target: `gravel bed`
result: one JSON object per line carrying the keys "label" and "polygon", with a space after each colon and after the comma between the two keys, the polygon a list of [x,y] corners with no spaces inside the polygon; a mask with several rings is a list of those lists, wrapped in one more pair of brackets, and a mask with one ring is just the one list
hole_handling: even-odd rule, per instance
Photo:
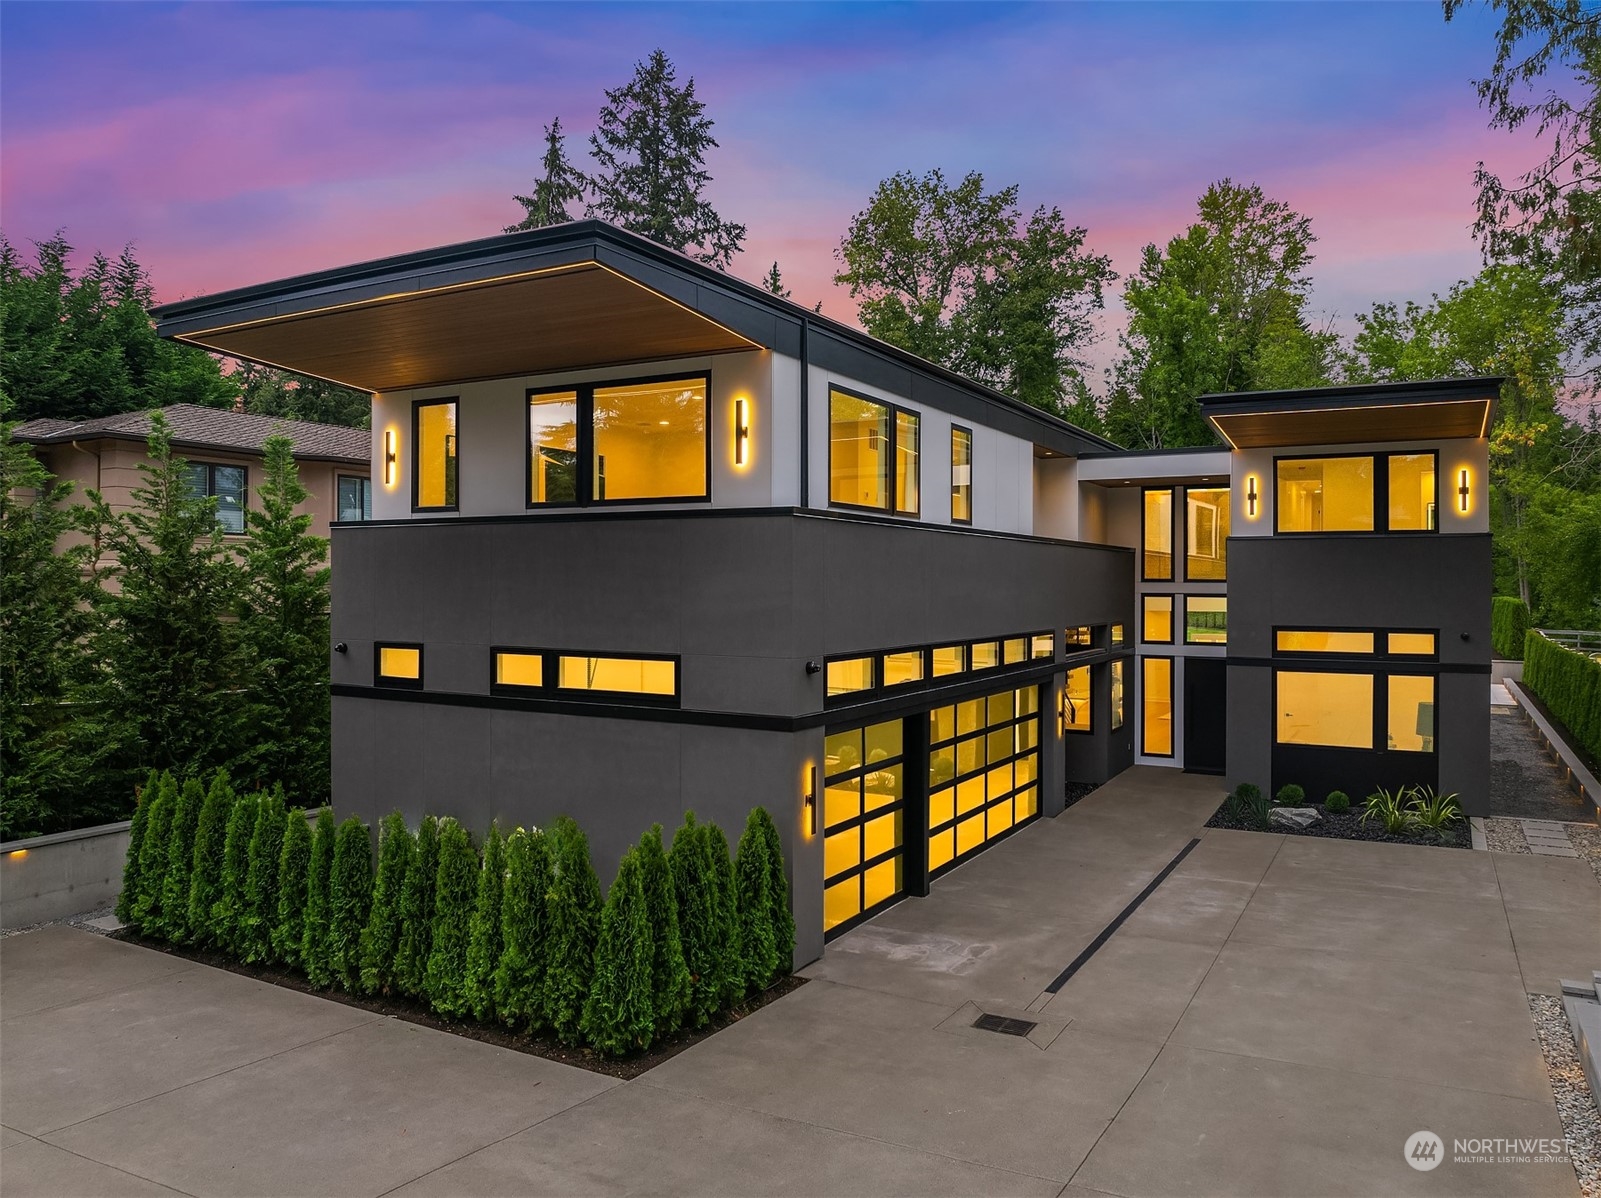
{"label": "gravel bed", "polygon": [[1070,782],[1066,784],[1064,809],[1071,807],[1099,789],[1100,784]]}
{"label": "gravel bed", "polygon": [[1601,826],[1593,824],[1569,823],[1566,829],[1568,837],[1576,852],[1589,863],[1597,878],[1601,883]]}
{"label": "gravel bed", "polygon": [[1560,998],[1546,995],[1529,994],[1528,1000],[1556,1104],[1569,1144],[1572,1165],[1577,1176],[1581,1193],[1587,1198],[1601,1198],[1601,1113],[1591,1092],[1578,1054],[1573,1033]]}
{"label": "gravel bed", "polygon": [[1488,850],[1511,853],[1531,854],[1532,850],[1526,839],[1521,823],[1517,820],[1509,818],[1487,817],[1484,821],[1485,834]]}
{"label": "gravel bed", "polygon": [[109,905],[102,908],[55,920],[41,922],[26,926],[0,930],[0,939],[37,930],[58,924],[76,927],[100,935],[110,935],[110,930],[90,925],[89,921],[114,915],[114,905]]}
{"label": "gravel bed", "polygon": [[1401,835],[1386,833],[1377,822],[1363,823],[1357,810],[1352,809],[1342,813],[1331,813],[1318,807],[1321,819],[1306,828],[1274,825],[1264,830],[1245,820],[1230,818],[1225,800],[1204,827],[1249,831],[1265,831],[1278,834],[1468,849],[1472,849],[1471,836],[1467,819],[1461,820],[1445,839],[1431,831],[1418,835]]}
{"label": "gravel bed", "polygon": [[1489,810],[1500,816],[1568,821],[1585,819],[1589,814],[1588,805],[1566,785],[1562,769],[1557,765],[1522,708],[1492,708]]}

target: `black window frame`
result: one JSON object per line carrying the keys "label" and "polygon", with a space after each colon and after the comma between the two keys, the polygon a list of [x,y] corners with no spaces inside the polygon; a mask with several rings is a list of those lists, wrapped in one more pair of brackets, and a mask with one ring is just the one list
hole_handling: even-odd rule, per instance
{"label": "black window frame", "polygon": [[[1177,662],[1180,658],[1175,654],[1141,654],[1134,659],[1138,662],[1138,690],[1139,718],[1136,751],[1138,756],[1159,760],[1171,760],[1176,758],[1179,743]],[[1170,750],[1166,753],[1151,752],[1145,748],[1147,739],[1146,672],[1145,662],[1154,660],[1166,661],[1168,665],[1170,721]],[[1125,684],[1125,700],[1127,689]]]}
{"label": "black window frame", "polygon": [[[1374,449],[1363,453],[1336,454],[1332,453],[1275,455],[1273,459],[1273,535],[1291,537],[1304,536],[1432,536],[1441,532],[1440,482],[1439,449],[1413,451]],[[1371,458],[1373,462],[1373,528],[1365,530],[1286,530],[1281,527],[1281,505],[1279,501],[1279,466],[1281,462],[1351,459]],[[1435,527],[1422,529],[1390,529],[1389,524],[1389,465],[1391,457],[1422,457],[1433,457]]]}
{"label": "black window frame", "polygon": [[[571,702],[624,703],[656,707],[677,708],[682,705],[682,655],[672,654],[629,652],[612,649],[558,648],[500,644],[490,646],[488,661],[488,689],[491,694],[513,697],[549,697]],[[674,689],[672,695],[660,695],[626,690],[620,691],[567,687],[559,685],[561,657],[586,657],[645,662],[670,662],[673,667]],[[501,683],[496,680],[496,658],[501,652],[541,657],[541,686],[535,687]]]}
{"label": "black window frame", "polygon": [[[421,690],[424,686],[426,659],[425,647],[423,643],[387,640],[373,642],[373,684],[375,688],[394,689]],[[382,674],[382,653],[383,649],[407,649],[416,650],[418,654],[418,677],[413,680]]]}
{"label": "black window frame", "polygon": [[[830,776],[825,763],[818,767],[817,838],[822,850],[829,836],[853,831],[861,838],[868,823],[887,816],[900,815],[899,845],[872,858],[860,856],[856,864],[830,877],[826,872],[826,856],[821,860],[823,901],[830,886],[854,877],[858,881],[858,913],[823,931],[825,944],[897,904],[911,893],[913,824],[916,806],[911,789],[914,783],[912,763],[916,754],[910,738],[915,720],[891,716],[824,728],[825,745],[828,738],[888,723],[901,724],[902,749],[900,755],[874,764],[863,760]],[[897,800],[869,811],[862,810],[831,828],[826,824],[826,797],[830,782],[856,781],[865,808],[865,776],[899,766],[902,792]],[[899,888],[871,908],[863,905],[866,872],[874,867],[898,858],[901,866]]]}
{"label": "black window frame", "polygon": [[[460,433],[462,411],[459,396],[441,396],[412,401],[411,438],[412,443],[411,462],[411,512],[416,513],[460,512],[462,478],[460,450]],[[421,408],[447,404],[455,405],[455,432],[449,435],[455,440],[456,482],[455,504],[420,506],[420,460],[422,450],[420,432]]]}
{"label": "black window frame", "polygon": [[[1171,484],[1167,486],[1143,486],[1140,490],[1139,524],[1140,528],[1140,582],[1173,583],[1179,581],[1180,571],[1177,562],[1183,547],[1178,525],[1179,496],[1184,488]],[[1166,492],[1170,499],[1169,526],[1169,542],[1170,570],[1166,577],[1151,576],[1146,571],[1147,558],[1146,535],[1146,498],[1148,494]]]}
{"label": "black window frame", "polygon": [[220,499],[216,486],[216,472],[219,468],[243,471],[244,484],[241,490],[239,509],[242,527],[235,533],[221,524],[219,511],[213,513],[219,517],[217,526],[224,537],[244,537],[249,535],[249,525],[248,521],[250,484],[248,463],[211,461],[186,458],[182,460],[186,467],[200,467],[206,470],[206,491],[197,496],[190,492],[191,498]]}
{"label": "black window frame", "polygon": [[[1343,661],[1355,664],[1387,661],[1415,665],[1438,663],[1441,630],[1411,626],[1368,625],[1362,626],[1339,626],[1303,623],[1275,624],[1270,627],[1272,657],[1293,661]],[[1370,634],[1373,638],[1374,650],[1365,653],[1346,650],[1307,650],[1279,649],[1277,637],[1282,632],[1318,632]],[[1391,633],[1432,636],[1435,650],[1427,654],[1390,652],[1387,639]]]}
{"label": "black window frame", "polygon": [[1228,576],[1226,537],[1222,538],[1224,571],[1221,578],[1192,577],[1189,573],[1190,546],[1188,512],[1190,491],[1221,491],[1226,497],[1229,508],[1230,526],[1232,530],[1232,486],[1225,483],[1188,485],[1178,488],[1182,493],[1182,512],[1178,520],[1180,534],[1178,544],[1182,552],[1176,555],[1182,558],[1182,567],[1175,578],[1184,583],[1203,583],[1226,584]]}
{"label": "black window frame", "polygon": [[[882,697],[934,690],[944,687],[964,684],[975,678],[1001,677],[1009,673],[1028,669],[1047,659],[1032,656],[1034,637],[1054,635],[1044,630],[959,641],[942,641],[935,644],[914,644],[828,655],[823,660],[824,705],[831,708],[866,702]],[[874,686],[833,695],[827,695],[827,667],[833,663],[863,659],[872,659],[874,671]],[[885,683],[885,659],[891,655],[918,653],[922,661],[922,679],[890,684]],[[961,670],[935,677],[933,670],[935,650],[949,648],[961,649],[965,657]],[[981,644],[994,644],[997,649],[996,664],[976,668],[973,664],[973,647]],[[1022,640],[1027,653],[1020,661],[1006,662],[1005,643],[1009,640]]]}
{"label": "black window frame", "polygon": [[[1395,658],[1311,656],[1294,654],[1282,660],[1275,660],[1271,670],[1271,749],[1313,750],[1333,753],[1398,755],[1414,758],[1439,758],[1439,671],[1419,668],[1429,664],[1415,659]],[[1278,734],[1279,679],[1280,673],[1341,674],[1369,677],[1373,683],[1371,743],[1365,747],[1280,741]],[[1389,679],[1393,677],[1427,677],[1433,682],[1434,729],[1433,748],[1420,750],[1389,748],[1388,743],[1389,701]]]}
{"label": "black window frame", "polygon": [[[373,489],[371,475],[335,474],[335,518],[337,523],[353,523],[371,520],[371,510]],[[355,481],[363,484],[364,500],[361,506],[362,516],[356,521],[346,521],[340,518],[340,488],[345,481]]]}
{"label": "black window frame", "polygon": [[[940,878],[1017,831],[1044,817],[1044,766],[1048,688],[1036,683],[1005,688],[1014,691],[1033,691],[1033,711],[1019,715],[1015,708],[1011,719],[990,723],[988,701],[1004,691],[987,691],[936,704],[920,717],[924,730],[925,761],[923,774],[922,825],[920,835],[924,848],[924,860],[929,860],[928,845],[935,835],[951,831],[953,857],[940,866],[927,869],[928,881]],[[977,807],[966,812],[956,810],[956,789],[964,779],[986,779],[990,770],[1001,764],[1012,764],[1033,754],[1036,774],[1020,788],[1015,781],[1005,798],[990,799],[987,794]],[[977,731],[956,732],[948,739],[934,740],[932,724],[933,708],[959,705],[976,699],[984,704],[985,716]],[[936,785],[929,776],[936,750],[950,746],[954,767],[960,742],[977,739],[985,745],[985,764],[963,775],[959,768]],[[1014,802],[1022,791],[1032,788],[1035,792],[1035,813],[1015,821],[1008,827],[992,836],[988,834],[988,811],[1003,802]],[[1003,763],[988,760],[988,736],[1004,727],[1019,728],[1029,723],[1033,728],[1033,744],[1020,750],[1015,747]],[[985,819],[985,836],[964,853],[957,850],[955,829],[976,814]],[[935,825],[929,805],[932,794],[948,787],[952,793],[953,818]]]}
{"label": "black window frame", "polygon": [[[956,525],[971,526],[973,522],[974,504],[973,486],[974,462],[974,433],[971,427],[951,423],[951,522]],[[955,442],[958,434],[965,435],[968,461],[967,503],[968,515],[964,518],[960,518],[955,515],[956,498],[959,484],[955,481],[956,462],[955,457]]]}
{"label": "black window frame", "polygon": [[[1063,678],[1061,719],[1060,726],[1064,736],[1078,735],[1091,736],[1095,735],[1095,718],[1094,713],[1097,666],[1088,662],[1076,665],[1068,665]],[[1086,703],[1087,725],[1080,728],[1068,724],[1066,716],[1066,707],[1068,703],[1067,680],[1071,674],[1079,670],[1085,671],[1089,679],[1089,689]]]}
{"label": "black window frame", "polygon": [[[1175,605],[1175,622],[1178,627],[1182,627],[1182,636],[1175,639],[1175,643],[1190,647],[1225,649],[1228,643],[1228,597],[1226,593],[1184,592],[1180,597],[1183,603]],[[1224,605],[1224,618],[1223,639],[1219,641],[1198,641],[1190,639],[1190,631],[1188,618],[1191,599],[1221,600]]]}
{"label": "black window frame", "polygon": [[[896,519],[921,520],[921,500],[923,492],[921,464],[923,459],[922,411],[863,393],[830,381],[827,385],[830,402],[828,412],[828,460],[826,476],[829,507],[876,514]],[[834,392],[884,408],[888,411],[888,461],[890,466],[885,505],[880,507],[836,501],[832,494],[833,471],[832,466],[832,396]],[[896,507],[896,487],[899,458],[899,415],[909,415],[918,422],[918,474],[917,485],[918,505],[915,510],[903,511]]]}
{"label": "black window frame", "polygon": [[[1178,643],[1175,634],[1181,608],[1178,602],[1178,592],[1142,592],[1139,597],[1139,644],[1148,644],[1174,646]],[[1169,607],[1169,634],[1164,640],[1148,636],[1146,602],[1151,599],[1167,599]]]}

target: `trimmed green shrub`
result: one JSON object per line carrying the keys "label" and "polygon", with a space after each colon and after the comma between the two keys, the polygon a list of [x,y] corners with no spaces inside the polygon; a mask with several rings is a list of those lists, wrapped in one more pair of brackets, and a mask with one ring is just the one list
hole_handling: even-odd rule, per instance
{"label": "trimmed green shrub", "polygon": [[590,990],[602,903],[599,884],[589,856],[587,837],[571,818],[563,816],[554,821],[549,830],[552,878],[547,907],[549,927],[543,1002],[544,1020],[563,1043],[577,1043],[585,998]]}
{"label": "trimmed green shrub", "polygon": [[360,943],[361,962],[360,979],[361,990],[367,994],[387,993],[392,986],[397,955],[400,947],[403,891],[416,854],[415,840],[406,825],[404,817],[397,811],[383,818],[379,830],[379,855],[371,909]]}
{"label": "trimmed green shrub", "polygon": [[426,977],[427,996],[435,1012],[448,1018],[461,1018],[471,1013],[466,976],[467,959],[480,867],[479,859],[467,830],[457,820],[447,817],[439,820],[438,865],[431,949],[427,960]]}
{"label": "trimmed green shrub", "polygon": [[1350,801],[1347,795],[1343,792],[1337,790],[1330,793],[1324,801],[1325,810],[1332,813],[1341,813],[1347,811],[1350,806]]}
{"label": "trimmed green shrub", "polygon": [[716,925],[719,934],[717,941],[721,948],[718,958],[718,992],[721,999],[720,1006],[728,1006],[738,1001],[744,995],[747,970],[737,910],[737,898],[731,852],[724,832],[717,823],[707,822],[701,826],[701,833],[711,860],[711,875],[714,880],[717,900]]}
{"label": "trimmed green shrub", "polygon": [[212,910],[220,895],[225,856],[227,827],[236,799],[227,771],[217,771],[207,791],[197,823],[191,862],[187,922],[189,939],[198,944],[208,944],[214,940]]}
{"label": "trimmed green shrub", "polygon": [[133,923],[133,912],[138,900],[140,859],[150,809],[158,793],[159,773],[151,769],[144,786],[136,795],[136,807],[131,821],[129,846],[125,858],[123,880],[114,911],[117,919],[125,924]]}
{"label": "trimmed green shrub", "polygon": [[1526,636],[1523,685],[1538,697],[1551,715],[1566,728],[1572,742],[1595,762],[1601,763],[1601,662],[1585,654],[1560,646],[1531,629]]}
{"label": "trimmed green shrub", "polygon": [[198,778],[190,778],[183,783],[174,812],[169,838],[168,854],[161,903],[163,930],[169,940],[180,943],[188,939],[189,921],[189,903],[195,841],[199,819],[206,795],[205,788]]}
{"label": "trimmed green shrub", "polygon": [[431,948],[438,866],[438,820],[432,816],[424,816],[420,822],[416,840],[415,856],[402,890],[400,943],[394,965],[394,984],[402,993],[420,998],[427,997],[427,965]]}
{"label": "trimmed green shrub", "polygon": [[779,966],[772,919],[770,846],[758,823],[756,810],[749,814],[738,845],[734,868],[735,909],[738,922],[743,967],[742,990],[761,990],[771,982]]}
{"label": "trimmed green shrub", "polygon": [[301,950],[301,963],[311,984],[319,988],[326,988],[333,982],[328,951],[331,879],[337,830],[331,809],[325,807],[318,814],[309,855]]}
{"label": "trimmed green shrub", "polygon": [[226,951],[238,953],[241,947],[249,864],[248,853],[259,808],[260,794],[237,797],[230,810],[225,832],[223,862],[216,900],[212,906],[210,932],[213,942]]}
{"label": "trimmed green shrub", "polygon": [[1287,784],[1278,790],[1274,800],[1275,805],[1295,807],[1302,806],[1305,801],[1305,791],[1301,786],[1294,784]]}
{"label": "trimmed green shrub", "polygon": [[170,772],[163,771],[156,785],[156,795],[149,812],[141,844],[138,877],[138,894],[132,910],[132,923],[146,936],[159,936],[163,931],[162,903],[172,824],[179,797],[177,785]]}
{"label": "trimmed green shrub", "polygon": [[670,1034],[681,1026],[690,1005],[692,987],[690,973],[685,963],[679,929],[676,897],[666,852],[663,847],[661,824],[655,824],[641,838],[637,851],[647,915],[652,925],[653,946],[651,1003],[658,1037]]}
{"label": "trimmed green shrub", "polygon": [[584,1006],[581,1029],[587,1041],[605,1053],[620,1055],[645,1048],[650,1043],[655,1020],[651,1000],[654,938],[647,912],[637,849],[630,849],[623,857],[603,909],[594,959],[593,977]]}
{"label": "trimmed green shrub", "polygon": [[1519,597],[1496,596],[1491,599],[1491,632],[1492,650],[1496,658],[1519,661],[1524,660],[1526,636],[1530,625],[1529,610]]}
{"label": "trimmed green shrub", "polygon": [[236,951],[249,963],[266,962],[274,959],[272,934],[278,915],[278,888],[287,811],[285,796],[281,787],[275,787],[271,793],[259,795],[257,815],[247,851],[247,877]]}
{"label": "trimmed green shrub", "polygon": [[719,970],[722,947],[718,938],[718,904],[710,857],[692,811],[686,813],[684,823],[675,833],[667,855],[673,883],[683,955],[691,978],[691,1000],[688,1015],[692,1026],[702,1026],[721,1006]]}
{"label": "trimmed green shrub", "polygon": [[475,1018],[485,1022],[493,1017],[495,1009],[495,974],[502,952],[502,911],[505,871],[504,839],[493,821],[484,841],[476,898],[470,930],[466,980],[468,1000]]}
{"label": "trimmed green shrub", "polygon": [[274,953],[278,959],[292,966],[304,968],[303,954],[304,918],[308,897],[308,886],[313,837],[310,825],[303,810],[296,808],[286,812],[280,858],[277,915],[272,937]]}
{"label": "trimmed green shrub", "polygon": [[552,880],[547,837],[538,829],[526,830],[518,827],[505,842],[506,874],[502,898],[502,953],[494,977],[495,1008],[500,1018],[510,1023],[523,1022],[534,1028],[543,1025],[543,989],[548,921],[545,907]]}
{"label": "trimmed green shrub", "polygon": [[792,970],[795,947],[795,927],[781,838],[772,817],[765,808],[759,806],[751,812],[768,844],[768,858],[771,872],[769,882],[769,898],[778,975],[786,975]]}
{"label": "trimmed green shrub", "polygon": [[368,827],[356,817],[349,817],[339,825],[336,835],[329,886],[329,912],[326,957],[328,972],[343,989],[354,994],[360,987],[361,963],[360,942],[370,914],[373,883],[372,844]]}

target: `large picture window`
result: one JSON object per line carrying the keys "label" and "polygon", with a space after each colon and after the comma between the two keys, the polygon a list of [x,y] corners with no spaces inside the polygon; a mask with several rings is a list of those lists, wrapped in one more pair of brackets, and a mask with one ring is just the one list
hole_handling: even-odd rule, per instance
{"label": "large picture window", "polygon": [[1276,672],[1276,739],[1278,743],[1364,749],[1373,748],[1374,716],[1374,675],[1365,673],[1345,673],[1280,670]]}
{"label": "large picture window", "polygon": [[1222,581],[1227,579],[1227,541],[1230,530],[1230,492],[1228,488],[1205,489],[1191,488],[1186,490],[1185,546],[1185,577],[1191,581]]}
{"label": "large picture window", "polygon": [[192,462],[185,465],[185,481],[189,495],[196,498],[214,498],[216,502],[216,516],[218,525],[225,534],[238,535],[245,533],[245,515],[247,480],[247,469],[242,466]]}
{"label": "large picture window", "polygon": [[1437,455],[1430,453],[1279,459],[1276,463],[1276,493],[1275,530],[1280,533],[1361,532],[1425,532],[1437,529]]}
{"label": "large picture window", "polygon": [[1173,491],[1169,489],[1146,490],[1143,494],[1142,537],[1142,576],[1145,581],[1169,581],[1173,579]]}
{"label": "large picture window", "polygon": [[1394,454],[1387,457],[1388,481],[1388,529],[1392,531],[1430,531],[1436,528],[1437,503],[1435,454],[1431,453],[1417,454]]}
{"label": "large picture window", "polygon": [[951,463],[951,518],[954,523],[972,523],[972,487],[973,435],[970,429],[952,425]]}
{"label": "large picture window", "polygon": [[458,405],[455,399],[417,401],[414,407],[413,445],[414,449],[413,510],[456,510],[458,506],[458,440],[457,429]]}
{"label": "large picture window", "polygon": [[830,389],[830,429],[829,494],[830,504],[916,516],[920,509],[919,415],[836,387]]}

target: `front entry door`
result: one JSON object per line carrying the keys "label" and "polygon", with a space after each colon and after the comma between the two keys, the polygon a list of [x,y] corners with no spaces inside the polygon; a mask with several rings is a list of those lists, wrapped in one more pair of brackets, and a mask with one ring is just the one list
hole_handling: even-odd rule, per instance
{"label": "front entry door", "polygon": [[1226,722],[1226,660],[1219,658],[1187,657],[1184,662],[1184,768],[1188,773],[1225,774]]}

